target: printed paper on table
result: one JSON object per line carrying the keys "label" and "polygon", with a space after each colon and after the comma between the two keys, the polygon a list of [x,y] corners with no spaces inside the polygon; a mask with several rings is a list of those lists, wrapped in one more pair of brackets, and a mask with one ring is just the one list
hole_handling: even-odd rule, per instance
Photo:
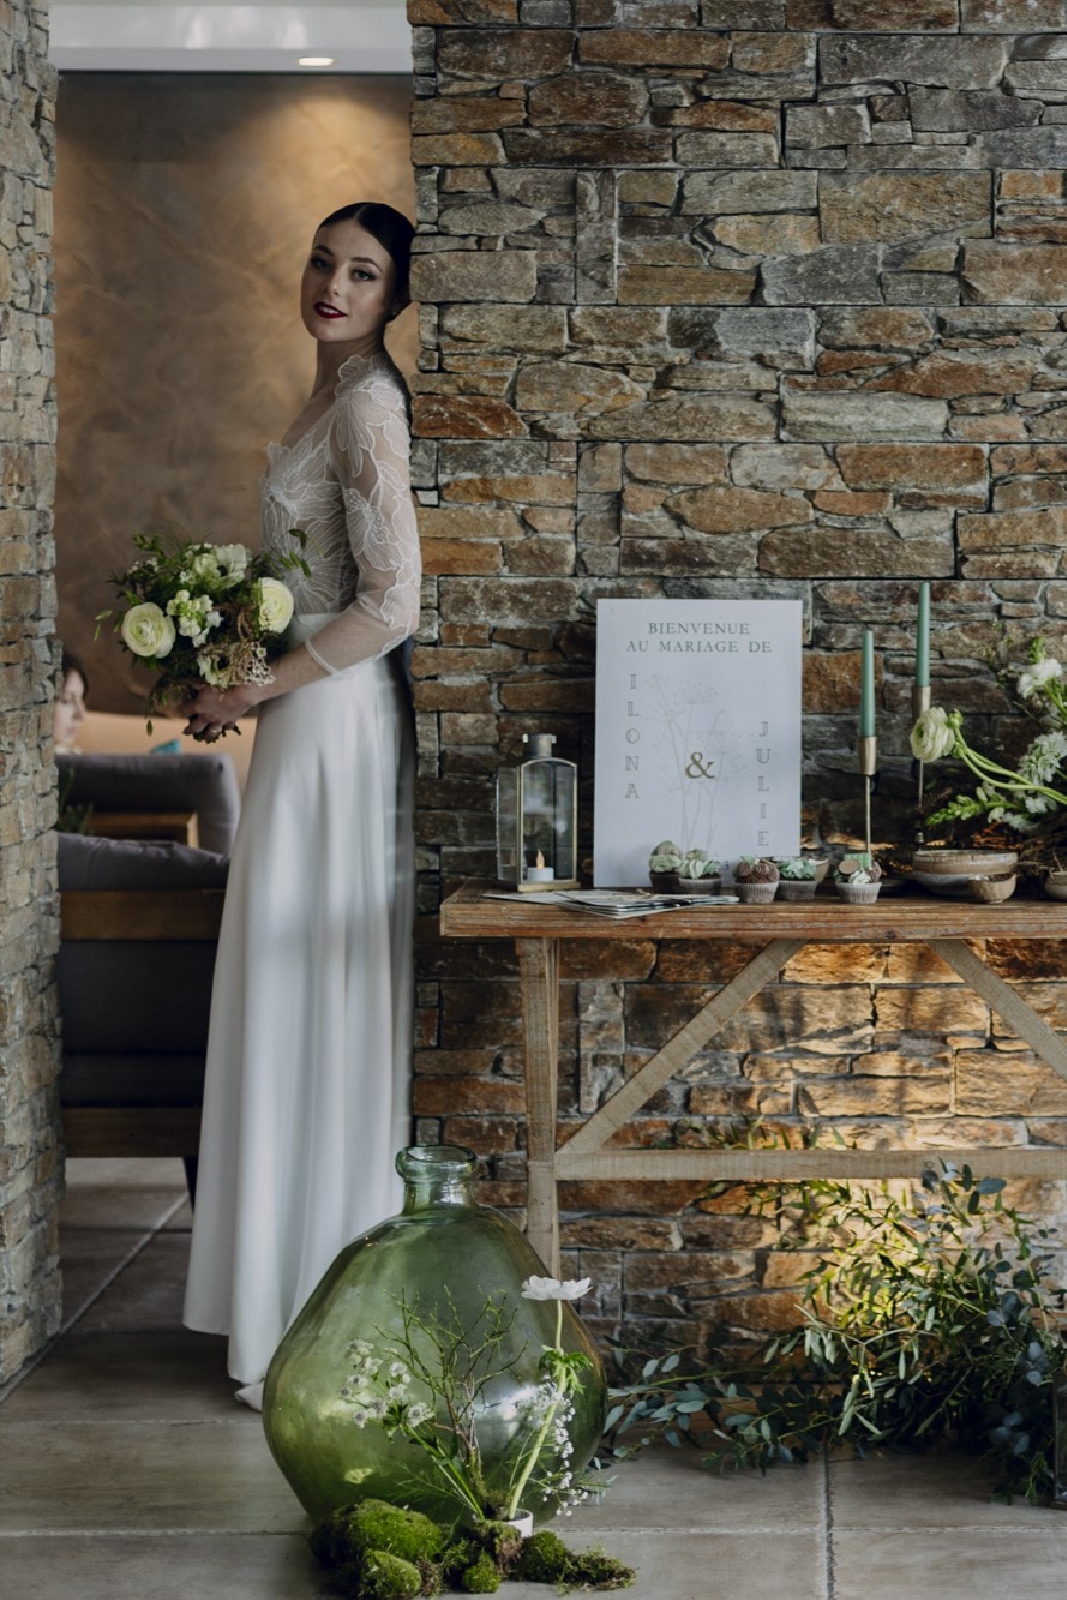
{"label": "printed paper on table", "polygon": [[597,617],[594,881],[597,886],[634,886],[648,883],[648,854],[655,844],[669,838],[684,849],[699,848],[730,866],[743,855],[795,856],[800,844],[802,658],[802,601],[599,600]]}

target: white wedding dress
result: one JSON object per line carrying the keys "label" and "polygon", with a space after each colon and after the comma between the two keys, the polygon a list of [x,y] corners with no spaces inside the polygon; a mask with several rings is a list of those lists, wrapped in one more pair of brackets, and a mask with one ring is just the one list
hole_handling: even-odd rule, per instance
{"label": "white wedding dress", "polygon": [[408,481],[408,433],[403,382],[386,355],[350,358],[341,368],[333,402],[292,447],[271,445],[263,496],[264,544],[279,551],[295,547],[290,529],[303,529],[311,575],[290,574],[296,598],[293,643],[303,643],[329,676],[262,705],[231,867],[214,981],[198,1183],[185,1311],[188,1327],[229,1336],[229,1373],[244,1385],[258,1385],[281,1338],[333,1258],[347,1242],[400,1208],[394,1154],[408,1142],[412,995],[413,850],[411,821],[414,756],[410,705],[398,647],[417,628],[420,572],[415,517]]}

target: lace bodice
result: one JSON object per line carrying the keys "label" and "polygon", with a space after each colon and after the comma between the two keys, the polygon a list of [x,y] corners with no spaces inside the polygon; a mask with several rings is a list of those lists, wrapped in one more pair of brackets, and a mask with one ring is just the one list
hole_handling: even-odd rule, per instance
{"label": "lace bodice", "polygon": [[308,538],[304,552],[311,576],[294,571],[285,578],[294,592],[297,616],[329,614],[330,618],[305,645],[315,661],[331,674],[386,653],[418,629],[420,564],[415,511],[409,485],[409,440],[403,380],[386,354],[352,357],[341,366],[333,402],[293,445],[270,444],[262,500],[264,546],[286,552],[297,546],[289,531],[298,527]]}

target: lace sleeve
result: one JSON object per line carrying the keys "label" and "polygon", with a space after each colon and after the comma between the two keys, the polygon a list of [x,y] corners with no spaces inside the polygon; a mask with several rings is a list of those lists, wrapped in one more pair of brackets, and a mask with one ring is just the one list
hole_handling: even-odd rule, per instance
{"label": "lace sleeve", "polygon": [[403,396],[395,382],[377,374],[371,381],[358,384],[341,396],[330,432],[328,460],[341,491],[348,542],[359,575],[355,595],[350,605],[315,635],[306,648],[318,665],[332,675],[360,662],[382,656],[416,631],[419,620],[420,561],[415,509],[409,485],[409,434]]}

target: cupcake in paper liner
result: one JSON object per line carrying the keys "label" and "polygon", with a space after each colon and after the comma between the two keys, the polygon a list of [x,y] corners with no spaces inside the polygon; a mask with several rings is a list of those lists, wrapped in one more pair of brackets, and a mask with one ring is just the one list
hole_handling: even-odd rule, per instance
{"label": "cupcake in paper liner", "polygon": [[835,876],[836,885],[840,898],[848,904],[873,904],[878,897],[882,872],[878,864],[863,857],[845,857],[838,866]]}
{"label": "cupcake in paper liner", "polygon": [[778,899],[788,902],[802,902],[811,900],[815,895],[817,879],[817,866],[815,861],[806,857],[783,858],[777,862],[780,872],[780,882],[778,888]]}
{"label": "cupcake in paper liner", "polygon": [[678,870],[683,860],[683,851],[671,840],[663,840],[652,849],[648,862],[649,880],[653,891],[660,893],[674,893],[678,891]]}
{"label": "cupcake in paper liner", "polygon": [[774,861],[766,858],[742,857],[734,869],[734,889],[743,904],[767,904],[774,900],[780,881],[780,871]]}
{"label": "cupcake in paper liner", "polygon": [[720,862],[699,849],[689,849],[686,853],[678,869],[678,888],[681,892],[700,893],[716,895],[721,892],[721,867]]}

